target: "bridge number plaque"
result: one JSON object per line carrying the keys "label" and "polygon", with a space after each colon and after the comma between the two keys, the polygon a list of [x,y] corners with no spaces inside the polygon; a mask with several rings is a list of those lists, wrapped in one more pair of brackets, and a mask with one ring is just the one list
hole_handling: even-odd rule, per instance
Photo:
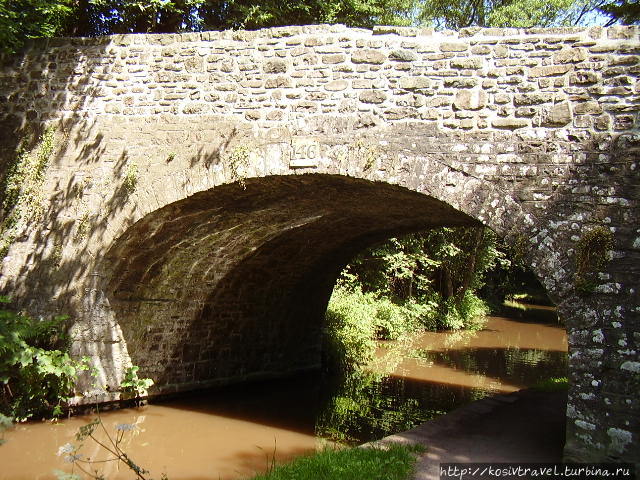
{"label": "bridge number plaque", "polygon": [[314,139],[306,138],[291,138],[291,146],[289,168],[317,168],[322,155],[320,142]]}

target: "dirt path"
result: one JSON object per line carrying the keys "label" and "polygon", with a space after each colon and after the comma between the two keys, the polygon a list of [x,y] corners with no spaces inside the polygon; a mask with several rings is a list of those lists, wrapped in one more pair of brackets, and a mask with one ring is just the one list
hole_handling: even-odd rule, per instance
{"label": "dirt path", "polygon": [[467,463],[472,462],[561,462],[565,435],[566,392],[547,393],[528,390],[523,390],[506,395],[500,395],[475,402],[406,432],[387,437],[383,440],[404,443],[422,443],[428,450],[418,461],[414,480],[440,480],[439,464],[449,462]]}

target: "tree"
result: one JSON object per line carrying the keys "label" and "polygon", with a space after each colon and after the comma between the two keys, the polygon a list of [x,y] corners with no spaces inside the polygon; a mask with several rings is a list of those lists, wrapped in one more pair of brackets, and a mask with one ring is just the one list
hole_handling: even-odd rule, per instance
{"label": "tree", "polygon": [[95,36],[119,33],[173,33],[208,30],[241,29],[253,29],[278,26],[326,23],[342,23],[354,27],[371,27],[377,24],[407,25],[411,23],[417,0],[306,0],[294,2],[285,2],[278,0],[253,1],[248,0],[14,0],[0,0],[0,51],[16,51],[27,39],[57,36]]}
{"label": "tree", "polygon": [[0,0],[0,52],[11,52],[20,48],[26,40],[30,39],[56,36],[63,34],[67,27],[70,16],[75,10],[71,0]]}
{"label": "tree", "polygon": [[616,0],[611,2],[602,4],[598,9],[605,15],[610,17],[610,19],[606,26],[619,22],[623,24],[640,24],[640,1]]}
{"label": "tree", "polygon": [[381,298],[387,298],[398,304],[436,304],[439,310],[437,321],[440,327],[457,328],[468,326],[474,317],[484,314],[486,309],[474,293],[484,285],[484,274],[495,266],[500,254],[496,248],[496,235],[484,227],[458,227],[454,228],[436,228],[424,232],[393,239],[365,251],[352,260],[343,273],[343,280],[356,285],[366,293],[372,293]]}
{"label": "tree", "polygon": [[440,28],[456,29],[473,26],[488,27],[514,27],[527,28],[532,27],[575,26],[585,24],[593,20],[593,14],[602,5],[604,0],[458,0],[454,1],[438,0],[422,0],[420,7],[419,18],[421,22]]}

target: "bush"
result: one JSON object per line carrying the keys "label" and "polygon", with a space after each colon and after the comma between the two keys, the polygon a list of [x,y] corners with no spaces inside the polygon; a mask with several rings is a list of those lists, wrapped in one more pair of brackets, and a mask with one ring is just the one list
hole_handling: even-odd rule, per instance
{"label": "bush", "polygon": [[376,316],[374,320],[377,338],[387,340],[396,340],[405,334],[422,329],[415,315],[410,315],[410,312],[402,306],[396,304],[385,298],[375,300],[374,305],[376,309]]}
{"label": "bush", "polygon": [[[59,317],[46,321],[37,321],[9,310],[1,309],[0,314],[0,395],[0,412],[19,421],[38,416],[44,417],[57,416],[62,413],[62,405],[74,394],[74,386],[78,370],[88,370],[86,358],[79,362],[72,360],[68,354],[53,347],[64,343],[65,338],[63,324],[65,317]],[[8,303],[8,299],[1,299],[2,303]]]}
{"label": "bush", "polygon": [[489,310],[485,302],[479,298],[471,291],[467,291],[462,299],[459,302],[452,298],[442,304],[441,313],[438,319],[438,324],[440,328],[456,330],[461,329],[479,330],[484,324],[484,317],[488,314]]}
{"label": "bush", "polygon": [[373,293],[363,293],[359,288],[339,283],[335,288],[327,309],[325,333],[325,362],[331,368],[343,371],[357,369],[373,360],[377,345],[375,340],[397,340],[405,335],[423,330],[427,325],[432,326],[436,311],[435,305],[429,302],[422,304],[407,302],[403,305],[396,304],[387,298],[379,298]]}
{"label": "bush", "polygon": [[373,359],[376,346],[375,339],[376,328],[373,320],[376,315],[376,311],[372,294],[365,294],[358,290],[350,291],[345,288],[338,286],[334,289],[326,314],[326,322],[324,335],[325,349],[325,362],[330,368],[340,370],[350,370],[366,364]]}

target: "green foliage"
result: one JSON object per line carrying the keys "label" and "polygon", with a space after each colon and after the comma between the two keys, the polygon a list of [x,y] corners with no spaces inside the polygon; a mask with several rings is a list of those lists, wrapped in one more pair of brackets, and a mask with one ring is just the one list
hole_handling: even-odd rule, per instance
{"label": "green foliage", "polygon": [[139,367],[134,365],[126,369],[124,378],[120,385],[120,388],[123,393],[125,398],[138,398],[147,394],[147,390],[154,384],[153,380],[148,378],[139,378],[138,373]]}
{"label": "green foliage", "polygon": [[568,388],[568,377],[552,377],[542,380],[535,384],[532,388],[539,391],[547,392],[566,391]]}
{"label": "green foliage", "polygon": [[385,391],[384,374],[361,370],[350,372],[343,377],[337,390],[318,417],[316,423],[316,435],[342,443],[356,445],[374,438],[379,439],[392,433],[410,429],[434,417],[434,412],[423,408],[417,399]]}
{"label": "green foliage", "polygon": [[123,183],[124,190],[128,193],[133,193],[137,186],[139,178],[138,165],[134,162],[128,162],[124,172]]}
{"label": "green foliage", "polygon": [[457,330],[463,329],[477,330],[482,328],[484,324],[484,317],[489,313],[489,309],[484,301],[477,297],[474,293],[467,291],[459,301],[451,297],[441,305],[442,313],[439,319],[441,328]]}
{"label": "green foliage", "polygon": [[371,27],[376,24],[395,25],[406,25],[412,21],[416,0],[306,0],[298,2],[282,2],[275,0],[252,2],[244,0],[231,0],[223,2],[213,2],[206,0],[0,0],[0,44],[6,52],[15,52],[27,39],[57,36],[94,36],[118,33],[174,33],[194,31],[234,29],[253,29],[277,26],[328,23],[341,23],[355,27]]}
{"label": "green foliage", "polygon": [[593,292],[598,282],[597,275],[610,260],[610,253],[613,249],[614,245],[614,238],[612,232],[607,228],[602,226],[598,226],[582,234],[576,246],[576,264],[575,285],[576,289],[580,294],[587,295]]}
{"label": "green foliage", "polygon": [[231,0],[223,2],[214,2],[206,0],[0,0],[0,49],[5,52],[15,52],[29,39],[57,36],[95,36],[122,33],[174,33],[213,30],[238,29],[254,29],[279,26],[327,23],[341,23],[348,26],[370,28],[375,25],[413,25],[422,24],[455,29],[471,26],[503,26],[514,27],[576,25],[587,24],[597,11],[610,17],[610,23],[638,23],[640,16],[639,3],[626,0],[559,0],[457,0],[453,2],[444,0],[307,0],[296,2]]}
{"label": "green foliage", "polygon": [[33,138],[27,136],[21,143],[15,160],[9,169],[2,186],[2,190],[4,199],[2,203],[2,220],[0,224],[0,258],[4,258],[15,238],[31,224],[39,219],[44,209],[43,185],[51,156],[55,148],[55,127],[49,127],[42,134],[33,146],[28,144],[33,143]]}
{"label": "green foliage", "polygon": [[245,181],[247,176],[247,170],[249,166],[249,162],[251,150],[247,145],[237,145],[226,157],[226,161],[229,167],[231,175],[231,180],[239,182],[242,189],[246,189],[246,185]]}
{"label": "green foliage", "polygon": [[504,3],[491,10],[487,16],[487,25],[498,27],[517,27],[524,28],[560,25],[573,25],[573,14],[574,7],[578,2],[575,0],[516,0]]}
{"label": "green foliage", "polygon": [[608,25],[618,22],[628,25],[636,24],[640,24],[640,3],[636,0],[616,0],[602,4],[598,8],[599,11],[610,18]]}
{"label": "green foliage", "polygon": [[311,456],[300,457],[288,464],[276,467],[266,474],[254,476],[252,480],[318,480],[371,480],[375,479],[394,480],[404,480],[409,478],[414,469],[417,454],[423,453],[424,449],[419,446],[407,446],[394,444],[377,447],[346,449],[334,449],[328,448]]}
{"label": "green foliage", "polygon": [[484,275],[503,260],[504,254],[498,250],[494,233],[487,229],[476,227],[459,227],[455,228],[438,228],[389,240],[360,254],[346,267],[342,277],[344,282],[354,288],[360,286],[365,293],[373,293],[380,299],[386,298],[395,304],[403,307],[405,316],[413,314],[425,328],[463,328],[473,325],[474,316],[486,314],[486,307],[472,293],[484,286]]}
{"label": "green foliage", "polygon": [[422,325],[418,321],[417,316],[413,310],[405,309],[402,305],[398,305],[385,298],[375,299],[374,304],[376,308],[374,323],[375,330],[375,337],[379,339],[390,340],[396,340],[406,333],[413,332],[421,329]]}
{"label": "green foliage", "polygon": [[379,297],[371,292],[365,293],[358,287],[341,282],[335,287],[327,309],[324,335],[325,349],[325,363],[328,368],[343,372],[359,369],[372,361],[377,347],[376,340],[397,340],[410,333],[422,330],[436,314],[436,305],[431,303],[419,304],[408,302],[397,304],[384,297]]}
{"label": "green foliage", "polygon": [[65,342],[66,337],[63,327],[65,317],[56,317],[51,320],[38,321],[3,308],[0,312],[0,380],[2,384],[0,394],[0,411],[20,421],[33,417],[59,416],[62,412],[62,405],[74,394],[74,385],[79,371],[88,369],[88,362],[86,358],[78,362],[71,359],[67,353],[53,347]]}
{"label": "green foliage", "polygon": [[376,344],[374,340],[375,332],[374,320],[376,313],[373,294],[365,294],[358,290],[352,291],[337,287],[334,291],[327,310],[324,336],[325,346],[324,350],[326,357],[325,362],[331,367],[339,370],[347,370],[357,368],[365,365],[372,360],[375,352]]}
{"label": "green foliage", "polygon": [[64,32],[73,11],[73,0],[0,0],[0,53],[13,52],[21,48],[26,40],[60,35]]}
{"label": "green foliage", "polygon": [[477,26],[484,27],[520,27],[525,28],[534,27],[571,26],[586,25],[593,19],[589,17],[603,4],[602,0],[457,0],[453,2],[444,0],[420,1],[419,18],[421,22],[440,28],[459,29],[465,27]]}

